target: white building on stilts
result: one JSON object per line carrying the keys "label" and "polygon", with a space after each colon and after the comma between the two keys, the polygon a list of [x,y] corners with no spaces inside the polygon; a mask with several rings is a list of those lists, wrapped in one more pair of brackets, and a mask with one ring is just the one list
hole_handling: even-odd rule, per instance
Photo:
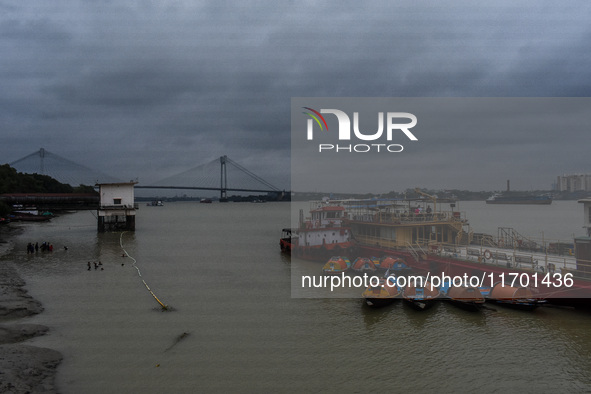
{"label": "white building on stilts", "polygon": [[100,201],[98,211],[98,232],[126,230],[135,231],[135,216],[134,185],[138,182],[125,182],[123,183],[106,183],[96,184],[99,188]]}

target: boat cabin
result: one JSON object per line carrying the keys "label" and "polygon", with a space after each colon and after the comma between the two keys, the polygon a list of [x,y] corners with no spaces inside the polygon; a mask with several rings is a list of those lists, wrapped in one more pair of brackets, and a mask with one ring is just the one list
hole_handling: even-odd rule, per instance
{"label": "boat cabin", "polygon": [[317,208],[310,211],[311,216],[309,222],[312,228],[318,228],[341,227],[343,219],[345,218],[345,208],[341,206],[333,206],[330,205],[326,206],[321,206]]}
{"label": "boat cabin", "polygon": [[343,224],[347,217],[344,206],[336,205],[324,201],[322,202],[313,202],[310,211],[310,216],[304,220],[304,215],[303,210],[300,210],[299,228],[297,232],[297,245],[304,247],[320,247],[331,250],[338,246],[341,250],[350,247],[350,230]]}
{"label": "boat cabin", "polygon": [[411,200],[386,200],[360,201],[355,205],[351,205],[347,210],[349,214],[349,225],[356,240],[363,245],[391,248],[405,248],[410,245],[417,246],[427,246],[435,244],[455,244],[468,241],[471,234],[468,224],[459,211],[454,211],[455,205],[454,201],[448,205],[440,201],[436,205],[424,199],[415,199]]}

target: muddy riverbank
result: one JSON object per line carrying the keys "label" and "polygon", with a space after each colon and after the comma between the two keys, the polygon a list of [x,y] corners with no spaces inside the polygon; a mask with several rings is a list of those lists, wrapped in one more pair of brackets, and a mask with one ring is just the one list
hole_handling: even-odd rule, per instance
{"label": "muddy riverbank", "polygon": [[[55,380],[56,370],[62,359],[62,355],[56,350],[43,348],[27,345],[26,340],[47,333],[48,327],[36,324],[28,324],[21,322],[24,318],[43,312],[42,304],[30,296],[25,289],[25,282],[19,275],[13,263],[9,261],[0,261],[0,392],[24,393],[31,392],[56,393]],[[11,250],[11,243],[6,239],[17,232],[13,230],[9,232],[4,229],[0,243],[0,255],[6,253]]]}

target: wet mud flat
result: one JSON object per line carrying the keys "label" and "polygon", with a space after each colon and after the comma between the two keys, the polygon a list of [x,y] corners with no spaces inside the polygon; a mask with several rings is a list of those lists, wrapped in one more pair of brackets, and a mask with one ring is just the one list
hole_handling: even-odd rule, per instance
{"label": "wet mud flat", "polygon": [[18,274],[13,263],[6,261],[0,261],[0,393],[58,393],[55,384],[55,376],[57,368],[63,358],[60,352],[51,349],[36,347],[23,343],[28,339],[47,333],[48,328],[42,325],[22,323],[22,318],[43,312],[43,308],[40,302],[32,298],[24,288],[25,282]]}

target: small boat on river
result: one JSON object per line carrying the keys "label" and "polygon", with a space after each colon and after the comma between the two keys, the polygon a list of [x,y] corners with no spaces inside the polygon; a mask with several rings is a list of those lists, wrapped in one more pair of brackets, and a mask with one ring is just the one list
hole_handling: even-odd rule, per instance
{"label": "small boat on river", "polygon": [[381,278],[377,286],[369,286],[362,294],[363,299],[364,297],[366,305],[373,307],[380,307],[391,304],[391,303],[400,298],[400,292],[393,277]]}
{"label": "small boat on river", "polygon": [[372,259],[365,257],[358,257],[354,262],[352,266],[351,265],[351,269],[357,273],[362,274],[366,273],[371,274],[376,273],[377,269]]}
{"label": "small boat on river", "polygon": [[389,273],[394,274],[398,276],[403,275],[410,273],[411,269],[402,258],[395,257],[391,256],[384,256],[381,260],[379,265],[379,269]]}
{"label": "small boat on river", "polygon": [[282,230],[282,234],[280,240],[280,246],[281,252],[288,254],[291,254],[292,248],[292,229],[290,228],[283,228]]}
{"label": "small boat on river", "polygon": [[347,257],[337,256],[332,256],[323,267],[322,270],[325,275],[338,275],[345,272],[349,270],[351,266],[351,262]]}
{"label": "small boat on river", "polygon": [[410,277],[416,280],[409,280],[402,292],[402,298],[412,307],[417,310],[424,310],[433,306],[440,294],[440,292],[438,288],[434,286],[424,277],[420,277]]}
{"label": "small boat on river", "polygon": [[477,311],[481,309],[485,302],[485,298],[478,288],[470,286],[454,286],[450,281],[446,281],[440,289],[441,295],[443,299],[448,301],[454,305],[465,310],[472,311]]}
{"label": "small boat on river", "polygon": [[501,282],[497,282],[490,290],[487,300],[494,302],[500,305],[522,310],[527,310],[532,311],[547,301],[537,298],[535,298],[530,289],[526,287],[516,287],[510,286]]}
{"label": "small boat on river", "polygon": [[9,214],[8,219],[13,222],[25,221],[30,222],[39,222],[48,221],[52,218],[49,216],[45,216],[31,215],[21,214],[19,215],[10,215]]}

